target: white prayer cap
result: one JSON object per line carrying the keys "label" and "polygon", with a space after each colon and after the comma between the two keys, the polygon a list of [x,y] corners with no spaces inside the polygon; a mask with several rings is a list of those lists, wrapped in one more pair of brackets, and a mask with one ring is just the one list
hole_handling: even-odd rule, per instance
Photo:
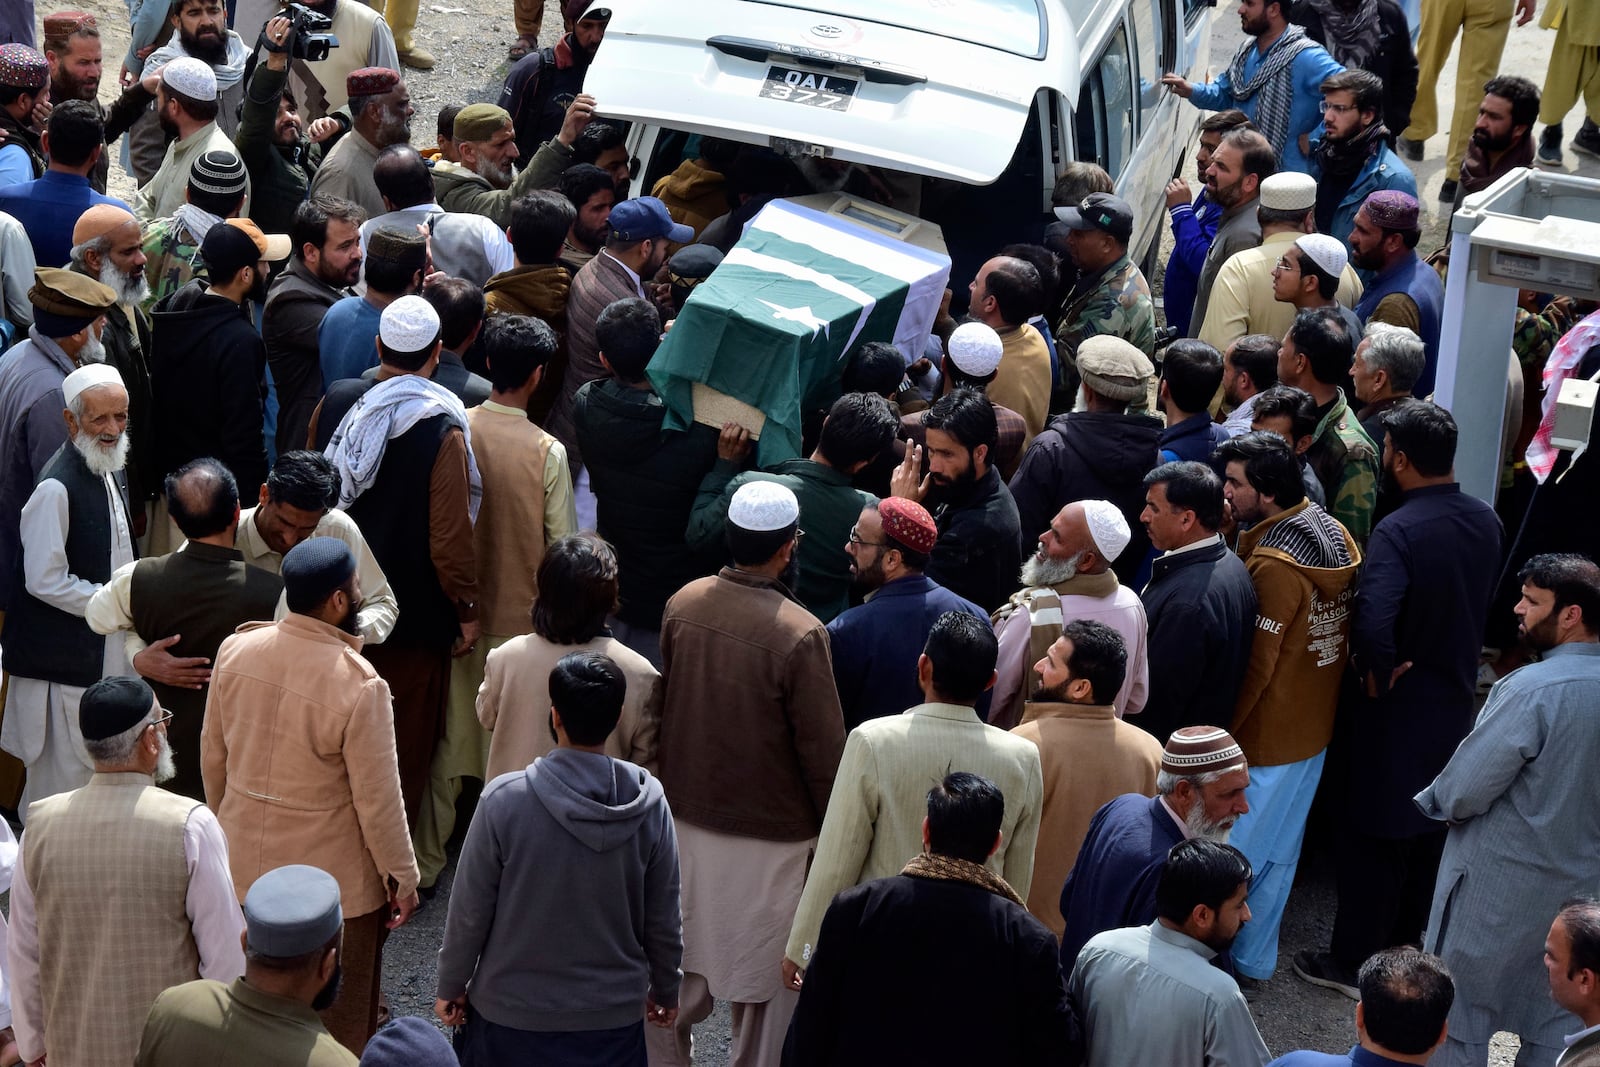
{"label": "white prayer cap", "polygon": [[784,529],[797,523],[799,515],[798,499],[790,489],[779,483],[766,480],[753,480],[740,487],[731,499],[729,510],[729,520],[741,529],[754,532],[770,532]]}
{"label": "white prayer cap", "polygon": [[114,385],[125,388],[122,378],[116,368],[104,363],[88,363],[67,375],[63,383],[63,391],[65,402],[68,406],[81,394],[87,390],[106,385]]}
{"label": "white prayer cap", "polygon": [[1084,500],[1083,504],[1090,535],[1101,557],[1108,563],[1114,562],[1130,542],[1131,531],[1124,515],[1114,504],[1104,500]]}
{"label": "white prayer cap", "polygon": [[379,335],[384,345],[393,352],[414,353],[431,347],[440,334],[440,319],[437,312],[429,302],[420,296],[410,295],[397,299],[386,307],[381,316]]}
{"label": "white prayer cap", "polygon": [[211,66],[199,59],[183,55],[161,67],[161,80],[171,88],[186,97],[201,101],[217,100],[217,87],[215,74]]}
{"label": "white prayer cap", "polygon": [[1316,204],[1317,184],[1311,176],[1302,172],[1284,171],[1272,175],[1261,182],[1259,195],[1262,206],[1271,210],[1292,211],[1310,211]]}
{"label": "white prayer cap", "polygon": [[1343,243],[1334,237],[1319,233],[1304,234],[1295,241],[1295,245],[1306,256],[1324,273],[1336,279],[1342,275],[1348,260],[1348,253]]}
{"label": "white prayer cap", "polygon": [[952,333],[947,344],[947,354],[957,368],[969,376],[981,378],[993,373],[1000,363],[1003,351],[1003,344],[995,329],[979,321],[960,324]]}

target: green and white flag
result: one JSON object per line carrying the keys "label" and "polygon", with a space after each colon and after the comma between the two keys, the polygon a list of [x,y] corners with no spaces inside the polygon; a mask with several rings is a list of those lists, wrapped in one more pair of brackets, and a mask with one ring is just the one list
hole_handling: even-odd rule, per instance
{"label": "green and white flag", "polygon": [[648,368],[648,376],[669,410],[668,426],[684,429],[694,421],[697,382],[759,409],[767,418],[759,441],[759,461],[764,466],[800,455],[802,404],[828,404],[838,395],[844,357],[862,342],[889,341],[911,360],[920,357],[950,273],[949,257],[889,238],[850,221],[780,200],[765,206],[711,276],[695,288]]}

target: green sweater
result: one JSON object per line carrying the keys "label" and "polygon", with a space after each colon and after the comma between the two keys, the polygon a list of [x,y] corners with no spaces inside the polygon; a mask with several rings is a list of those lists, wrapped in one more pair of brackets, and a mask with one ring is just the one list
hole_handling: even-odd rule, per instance
{"label": "green sweater", "polygon": [[[306,197],[309,184],[322,157],[323,146],[302,140],[290,150],[278,146],[273,139],[279,104],[288,72],[269,69],[263,64],[255,69],[244,97],[235,143],[249,176],[252,190],[250,216],[265,233],[287,233],[296,208]],[[342,115],[335,115],[343,122],[349,125]]]}

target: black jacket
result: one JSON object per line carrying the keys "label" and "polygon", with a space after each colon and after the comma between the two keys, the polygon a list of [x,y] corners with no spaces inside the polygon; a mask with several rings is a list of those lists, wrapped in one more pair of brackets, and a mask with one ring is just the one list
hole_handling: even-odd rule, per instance
{"label": "black jacket", "polygon": [[150,361],[153,419],[159,475],[170,473],[193,459],[209,456],[220,460],[235,476],[241,501],[254,500],[267,474],[263,424],[264,343],[252,324],[248,307],[210,293],[208,282],[195,279],[157,304],[152,315],[152,346]]}
{"label": "black jacket", "polygon": [[1209,546],[1154,559],[1151,579],[1142,596],[1148,619],[1149,694],[1144,710],[1132,720],[1164,743],[1174,729],[1194,725],[1231,726],[1242,676],[1249,661],[1258,606],[1256,590],[1244,563],[1219,540]]}
{"label": "black jacket", "polygon": [[989,1064],[1069,1066],[1075,1062],[1073,1029],[1053,935],[1021,906],[983,888],[965,883],[901,875],[868,882],[839,893],[826,912],[784,1048],[783,1067],[837,1067],[896,1064]]}
{"label": "black jacket", "polygon": [[1152,415],[1097,412],[1074,412],[1054,417],[1030,446],[1009,486],[1021,520],[1021,550],[1025,556],[1035,552],[1037,539],[1062,507],[1081,500],[1104,499],[1119,507],[1128,523],[1132,539],[1112,566],[1120,582],[1131,586],[1150,548],[1148,536],[1139,518],[1144,506],[1143,477],[1156,466],[1162,422]]}
{"label": "black jacket", "polygon": [[317,331],[328,309],[347,293],[322,282],[297,254],[271,284],[263,315],[262,333],[279,403],[275,444],[279,453],[306,448],[310,419],[323,393]]}
{"label": "black jacket", "polygon": [[685,544],[685,532],[701,480],[717,461],[717,431],[697,423],[685,431],[663,431],[666,408],[654,392],[628,388],[610,378],[585,384],[574,398],[573,415],[581,450],[597,501],[597,531],[613,545],[618,560],[620,606],[616,615],[629,625],[658,631],[666,601],[691,580],[718,572],[725,554],[720,542],[696,552]]}
{"label": "black jacket", "polygon": [[991,466],[963,497],[933,496],[927,501],[940,533],[925,570],[926,576],[991,613],[1001,607],[1018,587],[1021,562],[1018,509],[997,468]]}
{"label": "black jacket", "polygon": [[[1377,0],[1380,41],[1378,54],[1363,67],[1383,80],[1384,90],[1383,122],[1393,137],[1397,137],[1410,125],[1411,113],[1418,92],[1419,74],[1418,62],[1412,47],[1410,29],[1405,14],[1395,0]],[[1324,47],[1328,46],[1325,29],[1320,15],[1308,0],[1296,0],[1290,12],[1289,21],[1303,27],[1310,38]],[[1350,65],[1336,45],[1329,50],[1339,62]]]}

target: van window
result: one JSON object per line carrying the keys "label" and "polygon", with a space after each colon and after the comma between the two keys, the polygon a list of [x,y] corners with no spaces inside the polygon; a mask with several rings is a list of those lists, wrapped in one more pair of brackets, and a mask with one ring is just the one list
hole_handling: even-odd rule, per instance
{"label": "van window", "polygon": [[1077,159],[1097,161],[1114,179],[1118,177],[1133,150],[1133,101],[1128,40],[1124,28],[1120,25],[1085,80],[1075,118]]}
{"label": "van window", "polygon": [[[934,3],[927,0],[806,0],[802,3],[779,0],[759,0],[777,6],[889,25],[1009,52],[1029,58],[1042,58],[1044,54],[1045,16],[1040,0],[964,0],[960,3]],[[836,47],[848,54],[848,36],[842,34]]]}
{"label": "van window", "polygon": [[1130,7],[1135,52],[1138,62],[1137,72],[1140,106],[1140,131],[1152,130],[1156,111],[1163,93],[1159,79],[1161,72],[1162,28],[1158,9],[1163,0],[1134,0]]}
{"label": "van window", "polygon": [[1214,0],[1183,0],[1183,12],[1186,26],[1192,27],[1202,18],[1207,10],[1214,6]]}

